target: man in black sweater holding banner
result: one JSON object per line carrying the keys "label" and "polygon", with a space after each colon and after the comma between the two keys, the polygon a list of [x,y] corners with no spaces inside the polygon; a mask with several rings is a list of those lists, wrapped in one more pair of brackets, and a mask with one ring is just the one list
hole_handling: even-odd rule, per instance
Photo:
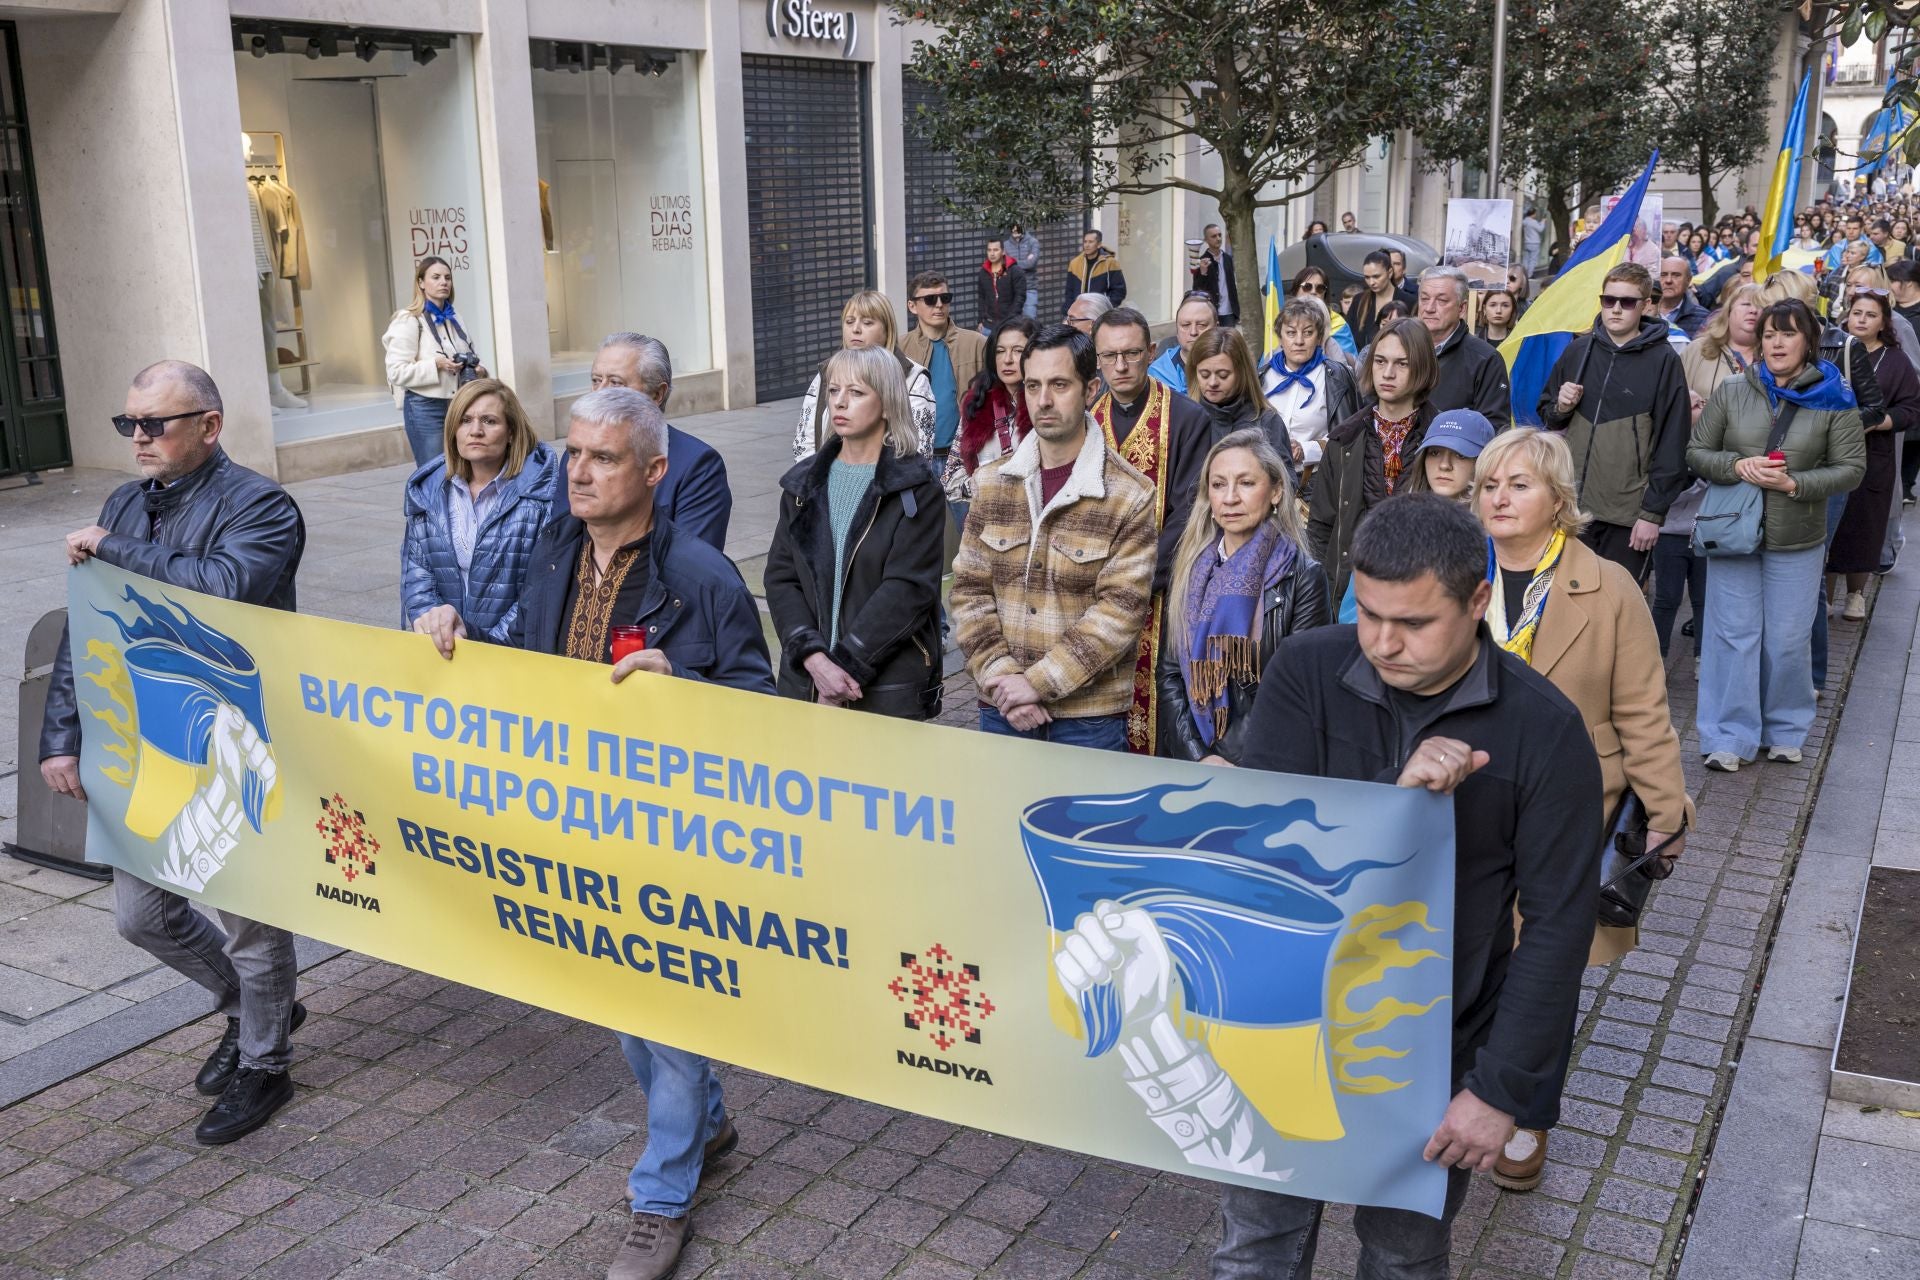
{"label": "man in black sweater holding banner", "polygon": [[[1490,597],[1485,536],[1465,508],[1430,494],[1392,497],[1372,512],[1354,537],[1353,578],[1359,623],[1306,631],[1281,642],[1259,686],[1242,767],[1428,788],[1454,797],[1456,873],[1452,1101],[1423,1154],[1451,1170],[1443,1217],[1363,1205],[1353,1219],[1363,1252],[1359,1273],[1405,1280],[1446,1280],[1451,1229],[1473,1169],[1490,1170],[1514,1130],[1514,1115],[1560,1090],[1559,1054],[1571,1032],[1597,911],[1602,788],[1599,764],[1579,713],[1549,682],[1491,641],[1481,622]],[[1224,1235],[1212,1269],[1217,1280],[1310,1272],[1321,1202],[1233,1186],[1223,1194]],[[1516,942],[1515,905],[1526,926]]]}

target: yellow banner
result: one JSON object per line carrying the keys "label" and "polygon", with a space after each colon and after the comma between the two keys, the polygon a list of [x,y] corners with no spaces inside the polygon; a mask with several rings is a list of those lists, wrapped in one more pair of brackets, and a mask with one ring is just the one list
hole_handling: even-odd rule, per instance
{"label": "yellow banner", "polygon": [[88,855],[211,905],[478,988],[786,1078],[894,1107],[1112,1159],[1334,1200],[1440,1211],[1445,1177],[1420,1156],[1449,1099],[1453,851],[1450,801],[1419,791],[1171,763],[910,723],[642,673],[615,687],[605,667],[467,642],[446,663],[423,637],[238,605],[129,576],[95,561],[72,573],[70,622],[91,806]]}

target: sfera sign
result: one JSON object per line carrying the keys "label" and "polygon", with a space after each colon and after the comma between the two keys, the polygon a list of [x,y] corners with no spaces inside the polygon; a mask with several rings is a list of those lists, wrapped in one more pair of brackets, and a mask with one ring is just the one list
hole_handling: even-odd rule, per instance
{"label": "sfera sign", "polygon": [[857,16],[854,12],[816,8],[813,0],[767,0],[767,29],[773,38],[838,44],[844,58],[852,58],[857,48],[858,32]]}

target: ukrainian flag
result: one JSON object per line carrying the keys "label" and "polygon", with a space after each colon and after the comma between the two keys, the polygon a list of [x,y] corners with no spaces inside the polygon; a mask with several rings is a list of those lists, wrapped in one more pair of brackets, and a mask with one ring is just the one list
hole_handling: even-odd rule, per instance
{"label": "ukrainian flag", "polygon": [[1782,257],[1791,246],[1793,211],[1797,198],[1811,71],[1804,76],[1786,126],[1782,146],[1778,155],[1760,230],[1761,255],[1754,265],[1754,280],[1763,281],[1782,267]]}
{"label": "ukrainian flag", "polygon": [[1514,424],[1539,426],[1538,401],[1555,362],[1574,337],[1592,328],[1605,275],[1625,258],[1627,245],[1658,158],[1655,151],[1645,169],[1602,222],[1576,249],[1561,272],[1529,307],[1510,336],[1498,348],[1510,371],[1512,416]]}
{"label": "ukrainian flag", "polygon": [[1270,234],[1267,261],[1266,281],[1263,291],[1263,364],[1277,349],[1276,325],[1283,298],[1283,289],[1276,240]]}

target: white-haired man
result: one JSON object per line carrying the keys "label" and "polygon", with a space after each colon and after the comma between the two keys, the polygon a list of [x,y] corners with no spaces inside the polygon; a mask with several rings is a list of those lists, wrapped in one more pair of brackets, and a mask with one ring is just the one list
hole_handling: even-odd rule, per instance
{"label": "white-haired man", "polygon": [[[573,403],[566,440],[569,513],[549,523],[537,542],[519,602],[487,638],[528,650],[612,665],[611,681],[618,685],[636,672],[708,681],[754,692],[775,693],[771,667],[757,607],[734,565],[722,553],[657,515],[655,493],[666,471],[667,428],[656,401],[636,389],[614,387],[588,393]],[[646,1145],[629,1177],[631,1223],[608,1280],[657,1280],[673,1271],[687,1236],[690,1207],[704,1166],[732,1152],[739,1136],[725,1113],[721,1087],[705,1057],[622,1032],[619,1043],[648,1100]],[[449,605],[428,614],[436,643],[448,658],[465,632]],[[646,647],[613,661],[612,630],[619,625],[646,628]]]}

